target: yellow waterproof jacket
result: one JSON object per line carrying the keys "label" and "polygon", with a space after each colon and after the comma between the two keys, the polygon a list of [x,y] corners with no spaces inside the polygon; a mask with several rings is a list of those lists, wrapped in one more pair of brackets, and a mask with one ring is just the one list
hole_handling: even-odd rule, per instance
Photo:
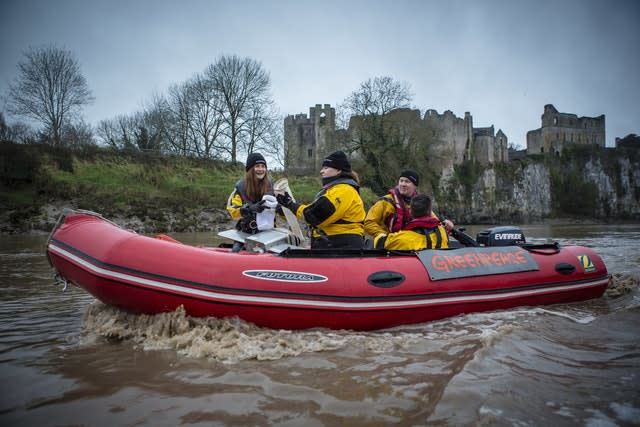
{"label": "yellow waterproof jacket", "polygon": [[436,229],[430,230],[421,229],[403,230],[394,233],[378,235],[374,240],[374,247],[379,249],[398,250],[412,250],[417,251],[425,249],[429,249],[448,248],[448,240],[447,233],[443,226],[439,225]]}
{"label": "yellow waterproof jacket", "polygon": [[228,212],[233,220],[237,220],[241,218],[240,209],[244,205],[242,198],[239,193],[234,190],[228,199],[226,208]]}
{"label": "yellow waterproof jacket", "polygon": [[395,214],[395,208],[393,199],[391,195],[387,194],[373,204],[367,213],[364,222],[364,229],[366,233],[373,237],[375,237],[381,234],[388,234],[390,231],[387,225],[389,218]]}
{"label": "yellow waterproof jacket", "polygon": [[340,177],[329,184],[319,193],[311,204],[299,204],[295,210],[296,216],[312,226],[312,238],[320,238],[323,234],[330,236],[341,234],[353,234],[363,236],[364,232],[363,221],[365,217],[364,204],[358,192],[359,186],[355,181],[349,178]]}

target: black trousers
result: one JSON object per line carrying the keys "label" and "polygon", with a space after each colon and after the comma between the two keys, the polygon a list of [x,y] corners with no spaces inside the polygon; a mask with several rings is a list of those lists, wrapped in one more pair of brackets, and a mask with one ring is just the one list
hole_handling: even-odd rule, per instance
{"label": "black trousers", "polygon": [[361,235],[349,234],[337,234],[339,235],[325,236],[317,238],[312,238],[311,243],[311,249],[362,249],[363,245],[363,238]]}

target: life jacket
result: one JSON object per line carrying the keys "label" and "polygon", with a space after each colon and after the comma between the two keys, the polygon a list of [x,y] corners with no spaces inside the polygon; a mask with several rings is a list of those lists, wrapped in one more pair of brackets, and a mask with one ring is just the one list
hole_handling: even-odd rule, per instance
{"label": "life jacket", "polygon": [[[250,199],[246,193],[245,180],[241,179],[236,182],[235,186],[236,192],[241,196],[243,203],[255,203],[260,200],[254,200]],[[268,186],[267,191],[264,195],[274,195],[273,190],[273,184],[271,178],[268,178]]]}
{"label": "life jacket", "polygon": [[390,232],[397,232],[405,228],[408,223],[412,220],[409,204],[405,202],[404,197],[399,192],[397,188],[389,189],[389,195],[391,195],[391,199],[388,197],[383,197],[383,200],[393,204],[395,210],[394,214],[388,217],[386,221],[386,225]]}
{"label": "life jacket", "polygon": [[419,228],[428,230],[432,230],[437,229],[440,224],[440,221],[434,217],[420,217],[412,220],[406,225],[405,229],[414,230]]}
{"label": "life jacket", "polygon": [[405,229],[424,235],[426,239],[426,249],[443,248],[448,247],[446,232],[440,224],[439,220],[433,217],[420,217],[409,222]]}

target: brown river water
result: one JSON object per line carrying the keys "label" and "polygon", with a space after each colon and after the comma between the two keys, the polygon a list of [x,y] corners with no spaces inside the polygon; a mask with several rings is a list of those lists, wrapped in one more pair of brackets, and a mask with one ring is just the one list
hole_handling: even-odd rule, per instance
{"label": "brown river water", "polygon": [[[604,297],[577,303],[465,315],[428,323],[373,332],[316,330],[296,331],[262,329],[236,319],[195,319],[178,312],[155,316],[132,316],[103,305],[81,290],[71,286],[65,293],[55,282],[43,251],[47,235],[0,236],[0,426],[376,426],[380,425],[443,426],[640,426],[640,225],[584,225],[522,226],[529,241],[544,238],[591,247],[603,258],[613,278]],[[216,243],[215,234],[172,234],[186,244]],[[469,227],[472,235],[484,227]]]}

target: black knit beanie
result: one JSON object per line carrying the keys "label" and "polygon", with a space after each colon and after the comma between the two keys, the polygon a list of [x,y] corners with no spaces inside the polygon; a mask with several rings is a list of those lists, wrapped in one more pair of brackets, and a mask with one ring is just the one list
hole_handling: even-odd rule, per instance
{"label": "black knit beanie", "polygon": [[332,153],[323,160],[322,166],[326,166],[330,167],[346,172],[351,172],[351,165],[345,153],[341,151],[337,151]]}
{"label": "black knit beanie", "polygon": [[267,164],[265,159],[261,154],[256,152],[252,152],[247,157],[245,170],[248,171],[256,164],[263,164],[266,166]]}
{"label": "black knit beanie", "polygon": [[402,170],[399,176],[400,177],[404,177],[410,180],[414,185],[418,186],[419,182],[419,175],[415,170],[411,169],[406,169]]}

